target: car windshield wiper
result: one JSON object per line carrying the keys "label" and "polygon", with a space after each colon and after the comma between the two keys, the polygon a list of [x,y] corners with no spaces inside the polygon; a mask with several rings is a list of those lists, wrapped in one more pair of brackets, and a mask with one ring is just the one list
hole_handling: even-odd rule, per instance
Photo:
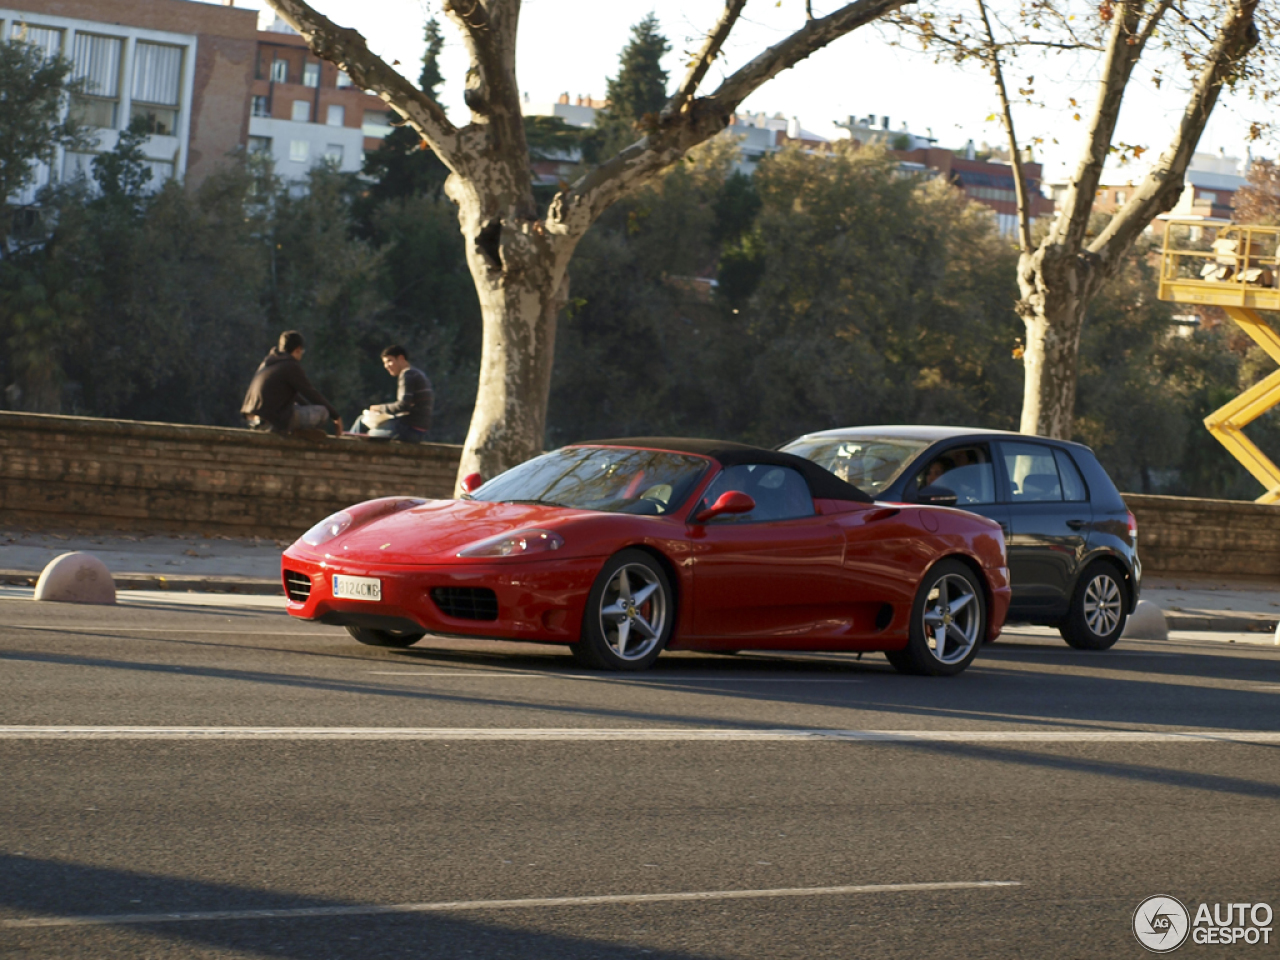
{"label": "car windshield wiper", "polygon": [[546,505],[560,507],[568,507],[568,504],[560,503],[555,501],[545,500],[535,498],[533,499],[506,499],[499,502],[510,504],[533,504]]}

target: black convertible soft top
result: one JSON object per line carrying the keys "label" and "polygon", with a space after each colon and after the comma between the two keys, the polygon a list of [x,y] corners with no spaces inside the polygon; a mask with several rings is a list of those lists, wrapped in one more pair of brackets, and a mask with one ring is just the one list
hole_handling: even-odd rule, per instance
{"label": "black convertible soft top", "polygon": [[814,462],[792,454],[733,442],[693,438],[643,437],[584,441],[573,446],[607,446],[647,448],[710,457],[726,467],[746,463],[768,464],[793,468],[804,477],[814,498],[872,503],[875,499]]}

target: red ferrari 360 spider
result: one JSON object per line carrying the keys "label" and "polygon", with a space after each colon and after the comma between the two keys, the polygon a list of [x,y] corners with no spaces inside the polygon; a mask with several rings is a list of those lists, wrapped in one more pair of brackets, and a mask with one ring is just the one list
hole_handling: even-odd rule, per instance
{"label": "red ferrari 360 spider", "polygon": [[284,553],[282,573],[291,616],[344,626],[359,642],[381,646],[407,647],[428,633],[568,644],[579,663],[597,668],[635,670],[650,666],[665,648],[734,651],[746,649],[880,651],[903,673],[956,674],[970,663],[982,642],[998,635],[1011,597],[1000,525],[977,515],[941,507],[881,504],[813,462],[792,455],[733,443],[678,439],[631,439],[572,445],[535,458],[491,480],[460,500],[380,499],[355,505],[320,522]]}

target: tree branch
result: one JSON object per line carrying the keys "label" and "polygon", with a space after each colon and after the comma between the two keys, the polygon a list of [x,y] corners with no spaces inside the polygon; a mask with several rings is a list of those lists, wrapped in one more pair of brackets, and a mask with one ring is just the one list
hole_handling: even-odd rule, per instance
{"label": "tree branch", "polygon": [[1014,179],[1018,226],[1019,245],[1022,253],[1027,255],[1032,250],[1029,206],[1020,150],[1014,127],[1010,104],[1004,79],[999,47],[994,35],[984,0],[976,0],[987,37],[986,51],[988,63],[995,81],[1001,106],[1002,118],[1009,144],[1011,166]]}
{"label": "tree branch", "polygon": [[459,132],[436,101],[370,51],[363,36],[355,30],[338,26],[314,9],[304,0],[267,0],[270,6],[305,39],[314,54],[342,68],[357,86],[375,93],[405,118],[450,169],[455,171],[459,152]]}
{"label": "tree branch", "polygon": [[1160,0],[1143,33],[1139,33],[1143,0],[1125,0],[1117,5],[1108,41],[1107,52],[1100,82],[1100,93],[1090,125],[1085,153],[1064,198],[1062,211],[1055,222],[1047,243],[1064,245],[1068,250],[1079,251],[1083,245],[1097,189],[1110,148],[1128,82],[1144,48],[1146,36],[1173,0]]}
{"label": "tree branch", "polygon": [[806,21],[802,28],[765,51],[723,81],[719,88],[710,96],[689,100],[679,113],[662,116],[646,136],[587,173],[553,200],[546,219],[547,230],[575,244],[597,216],[617,199],[680,159],[688,150],[724,130],[740,103],[761,85],[847,33],[877,19],[913,0],[856,0],[824,18]]}
{"label": "tree branch", "polygon": [[855,0],[826,17],[807,21],[803,27],[782,41],[769,48],[725,80],[718,89],[704,100],[731,114],[753,92],[770,79],[805,59],[834,40],[889,13],[914,0]]}
{"label": "tree branch", "polygon": [[1223,87],[1238,71],[1243,60],[1258,43],[1259,37],[1254,18],[1258,0],[1240,0],[1228,10],[1203,69],[1198,76],[1174,138],[1127,204],[1117,212],[1088,249],[1102,259],[1104,271],[1110,272],[1123,254],[1155,217],[1170,210],[1182,193],[1186,171]]}
{"label": "tree branch", "polygon": [[662,116],[666,117],[680,112],[692,98],[712,63],[718,56],[724,43],[746,4],[746,0],[726,0],[725,8],[715,26],[707,35],[700,50],[690,64],[682,82],[662,110]]}

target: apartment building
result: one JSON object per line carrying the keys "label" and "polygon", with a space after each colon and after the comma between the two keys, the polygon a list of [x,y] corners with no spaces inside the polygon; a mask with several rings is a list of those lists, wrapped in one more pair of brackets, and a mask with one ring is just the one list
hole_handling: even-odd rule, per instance
{"label": "apartment building", "polygon": [[381,99],[353,86],[347,75],[332,64],[313,56],[301,37],[279,19],[266,30],[258,31],[249,106],[249,149],[269,152],[274,160],[276,172],[286,179],[299,180],[320,161],[332,162],[342,172],[355,172],[361,170],[365,151],[376,149],[391,130],[389,108]]}
{"label": "apartment building", "polygon": [[[972,200],[992,210],[1000,233],[1009,236],[1018,230],[1016,186],[1012,165],[1008,161],[980,160],[973,156],[972,141],[962,156],[950,150],[935,147],[891,151],[905,165],[944,178]],[[1055,212],[1054,201],[1044,195],[1041,188],[1042,168],[1040,163],[1028,160],[1021,164],[1031,220],[1051,215]]]}
{"label": "apartment building", "polygon": [[254,61],[257,12],[190,0],[24,0],[20,7],[0,7],[0,36],[34,44],[51,56],[61,55],[73,63],[72,77],[83,82],[83,92],[74,97],[69,109],[91,132],[97,141],[86,153],[60,152],[52,164],[39,167],[36,184],[17,200],[30,203],[39,187],[87,173],[94,154],[114,149],[119,135],[136,118],[144,118],[152,135],[142,146],[156,184],[176,176],[194,185],[205,179],[231,152],[244,146],[248,134],[245,101]]}

